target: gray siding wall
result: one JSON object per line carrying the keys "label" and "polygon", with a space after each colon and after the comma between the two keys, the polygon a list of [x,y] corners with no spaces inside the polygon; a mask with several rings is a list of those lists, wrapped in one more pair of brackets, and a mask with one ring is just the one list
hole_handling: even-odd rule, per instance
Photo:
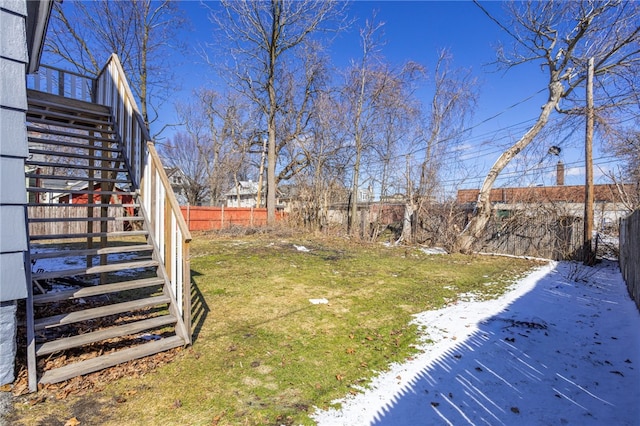
{"label": "gray siding wall", "polygon": [[27,289],[23,258],[23,251],[27,250],[26,231],[23,205],[26,201],[24,170],[24,160],[28,154],[25,120],[25,111],[27,107],[25,75],[28,58],[25,26],[27,10],[27,0],[0,0],[0,386],[14,381],[16,346],[16,300],[27,296]]}
{"label": "gray siding wall", "polygon": [[25,26],[27,10],[25,0],[0,0],[0,302],[10,301],[26,297],[27,293],[26,280],[23,262],[23,251],[27,250],[26,231],[23,205],[26,201],[26,195],[24,173],[24,160],[28,154],[25,120],[25,112],[27,107],[25,77],[28,58]]}

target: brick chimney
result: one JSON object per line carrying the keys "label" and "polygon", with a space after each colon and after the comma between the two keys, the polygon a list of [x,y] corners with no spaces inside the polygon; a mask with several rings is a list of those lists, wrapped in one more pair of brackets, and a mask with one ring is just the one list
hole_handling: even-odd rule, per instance
{"label": "brick chimney", "polygon": [[560,159],[557,164],[557,170],[556,185],[559,186],[563,186],[564,184],[565,170],[563,162]]}

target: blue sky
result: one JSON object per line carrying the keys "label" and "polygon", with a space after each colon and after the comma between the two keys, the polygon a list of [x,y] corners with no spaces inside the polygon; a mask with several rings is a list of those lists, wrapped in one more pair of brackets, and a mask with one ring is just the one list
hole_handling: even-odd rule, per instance
{"label": "blue sky", "polygon": [[[432,71],[439,50],[447,47],[453,56],[453,65],[470,69],[479,82],[479,99],[464,146],[463,158],[467,160],[470,178],[464,183],[464,187],[479,187],[486,172],[497,158],[502,148],[512,143],[527,130],[527,124],[536,118],[545,99],[546,76],[539,65],[531,63],[508,70],[499,70],[492,64],[496,57],[496,48],[501,41],[508,42],[505,33],[473,3],[469,1],[355,1],[350,6],[350,15],[357,20],[351,29],[339,35],[329,49],[335,67],[344,68],[352,59],[357,60],[360,55],[358,29],[377,11],[376,20],[384,23],[383,32],[385,43],[381,52],[391,64],[400,65],[409,60],[419,62]],[[495,186],[538,184],[552,185],[555,181],[555,163],[560,157],[567,165],[566,184],[585,184],[582,165],[584,128],[576,128],[569,138],[558,134],[558,142],[548,141],[548,145],[559,144],[563,149],[559,158],[546,155],[546,149],[542,147],[538,158],[528,159],[529,173],[507,169]],[[207,16],[209,12],[197,1],[184,1],[180,4],[191,21],[193,30],[188,34],[188,42],[192,48],[212,41],[213,26]],[[208,76],[213,75],[213,71],[200,61],[195,53],[188,51],[177,73],[182,75],[182,90],[176,99],[186,99],[193,88],[218,82],[207,83]],[[607,169],[613,165],[599,151],[596,140],[595,167],[597,183],[602,183],[598,164]],[[499,19],[504,19],[501,2],[487,2],[482,5]],[[163,122],[173,122],[174,109],[170,104],[163,109]]]}

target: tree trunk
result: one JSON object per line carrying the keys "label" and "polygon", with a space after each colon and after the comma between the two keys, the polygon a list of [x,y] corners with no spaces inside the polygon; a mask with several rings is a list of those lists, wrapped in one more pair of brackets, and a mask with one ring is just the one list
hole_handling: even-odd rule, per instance
{"label": "tree trunk", "polygon": [[466,252],[471,251],[473,245],[480,237],[492,215],[492,207],[490,198],[491,190],[497,178],[502,171],[516,155],[529,145],[546,124],[551,113],[558,104],[564,93],[563,85],[559,81],[555,80],[549,84],[549,96],[547,102],[543,105],[542,110],[536,122],[522,138],[500,156],[488,173],[485,179],[479,194],[475,214],[464,229],[457,238],[454,247],[455,251]]}
{"label": "tree trunk", "polygon": [[264,168],[266,157],[267,144],[267,140],[265,138],[263,141],[262,150],[259,168],[258,183],[257,203],[256,207],[261,208],[263,203],[262,199],[264,175]]}
{"label": "tree trunk", "polygon": [[411,242],[412,238],[412,217],[415,207],[413,202],[408,201],[405,204],[403,219],[403,223],[401,235],[396,243],[405,242]]}
{"label": "tree trunk", "polygon": [[267,170],[267,198],[266,202],[267,212],[267,226],[275,226],[276,182],[276,114],[277,110],[276,103],[275,73],[277,56],[277,43],[279,39],[280,17],[280,2],[272,2],[272,21],[271,36],[269,48],[269,53],[267,86],[268,98],[269,98],[267,123],[268,139]]}
{"label": "tree trunk", "polygon": [[[354,165],[353,181],[352,186],[351,193],[351,197],[350,211],[348,217],[348,234],[353,235],[357,227],[357,214],[358,194],[359,184],[358,186],[360,163],[360,150],[358,149],[356,153],[356,157]],[[359,145],[359,142],[356,142],[356,145]]]}

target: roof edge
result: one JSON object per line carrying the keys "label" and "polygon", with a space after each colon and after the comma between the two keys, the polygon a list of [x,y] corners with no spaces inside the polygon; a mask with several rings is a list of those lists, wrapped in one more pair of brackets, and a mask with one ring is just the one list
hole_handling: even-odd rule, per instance
{"label": "roof edge", "polygon": [[29,56],[29,60],[27,70],[27,74],[35,73],[39,68],[49,21],[54,0],[41,0],[37,1],[31,0],[27,2],[27,18],[26,22],[27,40],[27,45]]}

